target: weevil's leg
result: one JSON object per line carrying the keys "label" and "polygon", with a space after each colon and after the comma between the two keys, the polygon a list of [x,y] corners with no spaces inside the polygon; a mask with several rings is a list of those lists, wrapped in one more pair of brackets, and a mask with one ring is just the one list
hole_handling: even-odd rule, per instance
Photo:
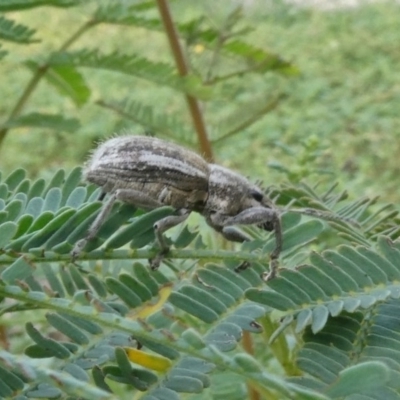
{"label": "weevil's leg", "polygon": [[277,219],[277,214],[276,210],[270,208],[260,207],[253,207],[244,210],[235,216],[224,218],[222,226],[243,225],[258,225],[267,222],[273,222]]}
{"label": "weevil's leg", "polygon": [[276,243],[275,249],[271,252],[270,257],[270,269],[269,273],[263,276],[263,280],[267,281],[272,279],[276,276],[279,265],[278,259],[280,254],[282,250],[283,242],[283,238],[281,221],[278,214],[276,214],[276,219],[273,221],[274,225],[274,231]]}
{"label": "weevil's leg", "polygon": [[275,247],[270,256],[270,273],[263,279],[268,280],[276,276],[278,265],[278,259],[281,252],[283,243],[281,221],[278,212],[274,209],[262,207],[254,207],[245,210],[235,216],[227,218],[223,223],[223,232],[227,230],[227,228],[233,225],[240,225],[261,224],[267,222],[272,222],[274,230],[275,240]]}
{"label": "weevil's leg", "polygon": [[80,254],[88,242],[95,237],[111,210],[116,200],[118,200],[141,207],[149,209],[156,208],[162,206],[162,203],[155,200],[138,191],[130,189],[119,189],[112,193],[100,212],[90,227],[86,236],[86,237],[78,241],[71,252],[72,260],[76,259]]}
{"label": "weevil's leg", "polygon": [[96,200],[100,201],[103,201],[107,193],[108,192],[102,191],[100,194],[98,199]]}
{"label": "weevil's leg", "polygon": [[225,226],[227,227],[223,227],[221,233],[227,240],[237,242],[243,242],[248,241],[251,239],[246,235],[238,230],[233,226]]}
{"label": "weevil's leg", "polygon": [[160,264],[168,252],[169,251],[169,247],[163,235],[164,232],[173,227],[185,221],[188,217],[190,213],[190,210],[184,209],[179,210],[179,215],[168,216],[158,221],[153,225],[156,238],[158,243],[160,247],[160,251],[154,258],[149,260],[151,269],[156,270],[158,269]]}
{"label": "weevil's leg", "polygon": [[244,261],[240,263],[234,270],[236,273],[240,273],[240,272],[244,271],[249,268],[251,264],[247,261]]}
{"label": "weevil's leg", "polygon": [[104,205],[100,212],[95,219],[89,229],[86,237],[78,241],[71,252],[71,256],[74,261],[80,254],[88,242],[95,237],[105,219],[106,219],[111,210],[113,205],[117,199],[116,192],[112,194],[108,200]]}
{"label": "weevil's leg", "polygon": [[117,199],[123,202],[134,205],[141,208],[149,210],[157,208],[165,205],[161,202],[152,198],[145,194],[137,190],[129,189],[119,189],[115,191]]}
{"label": "weevil's leg", "polygon": [[[229,227],[223,227],[221,233],[227,240],[237,242],[242,242],[249,241],[250,239],[247,235],[243,234],[243,233],[232,226],[227,226]],[[250,263],[247,261],[243,261],[236,267],[234,269],[235,272],[239,273],[245,270],[250,267]]]}

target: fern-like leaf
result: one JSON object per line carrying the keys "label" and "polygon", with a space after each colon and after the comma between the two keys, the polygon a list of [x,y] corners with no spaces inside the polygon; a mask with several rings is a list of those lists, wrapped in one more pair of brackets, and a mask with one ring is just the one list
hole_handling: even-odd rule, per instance
{"label": "fern-like leaf", "polygon": [[279,277],[267,283],[269,290],[249,289],[246,294],[249,299],[284,312],[287,317],[295,317],[297,323],[296,331],[300,332],[310,324],[312,332],[317,333],[323,329],[330,316],[334,317],[340,315],[341,311],[354,312],[360,309],[368,309],[385,300],[399,297],[400,288],[397,283],[400,276],[400,253],[393,248],[385,245],[385,241],[381,240],[380,244],[385,249],[386,257],[370,248],[342,246],[336,251],[326,251],[321,255],[313,254],[310,259],[312,264],[299,267],[296,271],[290,270],[282,270]]}
{"label": "fern-like leaf", "polygon": [[268,71],[278,71],[278,72],[292,75],[294,74],[298,74],[298,70],[290,63],[284,60],[280,57],[272,53],[266,52],[266,51],[244,42],[236,39],[227,43],[223,46],[223,50],[229,54],[244,58],[253,71],[264,73]]}
{"label": "fern-like leaf", "polygon": [[[232,39],[223,43],[221,50],[224,55],[230,57],[234,57],[244,62],[253,72],[264,73],[268,71],[274,71],[285,74],[298,74],[298,69],[292,64],[273,53],[254,46],[238,39],[244,32],[247,28],[233,32],[229,32]],[[140,11],[147,11],[155,6],[150,1],[128,6],[119,4],[108,4],[99,8],[94,15],[94,19],[99,22],[132,25],[155,31],[163,31],[163,27],[162,22],[158,19],[151,18],[139,14]],[[205,19],[195,19],[184,23],[177,23],[176,26],[179,32],[186,40],[190,45],[201,44],[213,50],[222,34],[216,29],[208,26],[204,26]],[[230,21],[231,29],[238,19],[238,14],[234,11],[231,15],[233,21]],[[225,37],[228,32],[224,32]]]}
{"label": "fern-like leaf", "polygon": [[[27,280],[24,289],[8,284],[0,288],[0,294],[26,304],[30,307],[44,308],[49,311],[45,316],[47,324],[69,340],[54,340],[43,333],[43,321],[39,330],[31,322],[26,325],[27,332],[34,343],[25,350],[29,358],[57,358],[65,373],[61,382],[70,382],[67,388],[59,387],[57,393],[63,392],[77,395],[88,378],[87,371],[95,370],[97,384],[103,388],[107,388],[105,376],[112,381],[127,384],[137,390],[146,391],[147,395],[157,398],[178,398],[177,393],[199,392],[209,385],[207,374],[212,372],[216,366],[225,365],[227,356],[231,359],[228,369],[247,378],[256,379],[264,390],[273,390],[286,395],[291,392],[293,398],[302,398],[300,386],[288,384],[278,377],[268,373],[249,356],[237,354],[231,357],[224,352],[233,349],[240,338],[241,329],[237,323],[244,323],[239,317],[252,318],[252,310],[248,307],[229,321],[217,321],[209,327],[206,336],[173,323],[178,316],[175,312],[166,319],[163,311],[166,299],[163,294],[164,290],[170,291],[166,285],[168,279],[160,273],[153,273],[137,264],[128,275],[123,275],[110,286],[112,293],[99,296],[97,290],[87,281],[79,270],[73,267],[65,271],[61,282],[57,277],[58,273],[49,266],[44,267],[52,290],[64,286],[63,291],[51,292],[48,288],[44,294],[44,282],[36,281],[35,290]],[[119,299],[125,298],[130,289],[138,286],[154,288],[155,295],[160,297],[158,303],[148,303],[148,294],[143,298],[138,297],[140,304],[136,308],[136,313],[129,315],[130,307]],[[36,389],[36,379],[43,380],[38,370],[37,375],[28,377],[22,393],[29,393]],[[51,380],[45,380],[50,384],[49,391],[54,386]],[[129,363],[127,359],[142,368],[137,368]],[[93,391],[93,387],[87,386],[86,391]],[[15,365],[15,371],[19,374],[19,366]],[[12,358],[5,353],[3,359]],[[316,394],[309,398],[321,398]],[[59,298],[63,292],[65,297]]]}
{"label": "fern-like leaf", "polygon": [[[54,66],[49,68],[43,78],[54,87],[61,95],[69,97],[78,107],[81,106],[87,102],[91,93],[90,89],[86,83],[82,74],[75,68],[71,66]],[[31,71],[36,72],[40,68],[39,64],[30,60],[24,63]]]}
{"label": "fern-like leaf", "polygon": [[22,43],[26,44],[38,42],[39,40],[32,38],[36,31],[25,26],[20,24],[18,24],[13,21],[2,16],[0,16],[0,40],[4,40],[11,41],[17,43]]}
{"label": "fern-like leaf", "polygon": [[[2,240],[0,260],[0,297],[10,299],[0,307],[1,315],[26,310],[36,310],[35,318],[24,327],[31,343],[24,352],[30,358],[57,359],[57,368],[63,371],[62,382],[68,382],[68,388],[56,387],[51,380],[42,380],[41,370],[26,378],[21,394],[36,393],[41,396],[45,387],[49,397],[68,394],[75,395],[94,393],[101,397],[104,390],[108,393],[122,383],[137,391],[146,391],[142,398],[179,398],[181,393],[199,393],[210,385],[210,376],[221,367],[245,380],[256,380],[262,391],[272,391],[281,397],[321,399],[321,395],[305,389],[289,383],[265,370],[253,357],[239,353],[237,345],[244,331],[260,333],[263,327],[255,320],[266,313],[265,307],[244,300],[246,289],[264,286],[261,277],[268,267],[267,254],[273,246],[273,238],[247,243],[240,252],[209,251],[199,247],[193,250],[175,249],[162,271],[151,271],[145,264],[131,260],[149,257],[153,250],[137,248],[138,244],[145,247],[154,240],[153,222],[172,210],[160,209],[144,214],[127,205],[117,205],[99,232],[99,237],[77,265],[71,264],[69,253],[74,242],[84,235],[100,205],[96,200],[97,193],[92,186],[79,188],[80,172],[78,168],[67,175],[62,171],[57,172],[47,185],[41,180],[31,182],[23,169],[15,171],[3,180],[0,188],[5,220],[0,226]],[[289,236],[287,251],[314,238],[320,231],[312,231],[298,219],[290,218],[284,224]],[[227,258],[227,268],[212,263],[194,272],[187,258],[221,259]],[[253,260],[253,267],[239,274],[233,270],[244,259]],[[7,394],[20,386],[1,381],[0,386]],[[91,374],[99,390],[89,385],[82,393],[81,386],[89,380]],[[89,259],[97,257],[103,260],[101,272]],[[13,364],[16,376],[22,376],[19,365]],[[187,237],[184,242],[178,236],[176,240],[187,246]],[[193,325],[179,322],[197,320]],[[15,357],[6,353],[2,360]],[[38,387],[38,381],[47,385]],[[20,367],[29,365],[29,360]]]}
{"label": "fern-like leaf", "polygon": [[[262,278],[269,269],[269,255],[275,244],[274,236],[250,227],[244,229],[253,238],[233,251],[206,249],[197,232],[193,233],[187,229],[171,234],[169,240],[176,243],[159,271],[151,271],[143,260],[155,256],[153,222],[175,211],[162,207],[146,214],[126,204],[116,204],[94,240],[87,247],[78,261],[72,264],[69,253],[76,241],[83,237],[101,207],[97,198],[100,191],[93,186],[80,186],[80,168],[66,174],[60,169],[47,184],[41,179],[32,182],[20,168],[0,181],[0,299],[0,318],[6,322],[8,314],[30,311],[33,317],[25,326],[25,339],[29,344],[19,364],[15,355],[5,351],[0,355],[0,396],[11,396],[16,390],[22,396],[77,396],[114,398],[121,384],[128,386],[138,398],[179,399],[186,393],[203,394],[224,369],[225,376],[236,376],[239,382],[255,382],[261,396],[297,399],[324,399],[363,394],[364,387],[348,385],[351,380],[366,371],[372,376],[368,387],[373,399],[381,389],[388,398],[396,398],[397,354],[397,326],[391,316],[395,314],[400,292],[400,244],[381,237],[371,246],[344,245],[308,256],[304,249],[308,244],[329,231],[326,224],[293,212],[283,212],[284,247],[281,256],[283,265],[294,265],[301,256],[310,261],[297,269],[280,269],[277,277],[265,283]],[[305,346],[300,348],[298,365],[305,375],[300,378],[285,379],[270,372],[270,362],[241,352],[239,345],[244,332],[260,336],[267,325],[258,321],[274,315],[273,310],[278,310],[281,326],[271,338],[293,325],[296,336],[305,333]],[[365,200],[341,205],[346,194],[329,191],[320,196],[310,186],[300,185],[285,188],[277,199],[281,207],[296,199],[299,205],[331,212],[331,208],[340,209],[342,217],[363,219],[367,210]],[[35,362],[31,376],[24,373],[31,365],[30,359],[44,359],[57,368],[56,380],[64,385],[55,385],[53,380],[43,378],[43,370]],[[341,232],[351,224],[341,221],[331,226]],[[353,233],[369,243],[358,227]],[[250,264],[250,269],[238,268],[244,260]],[[343,321],[351,321],[348,328]],[[320,367],[316,370],[314,358]]]}
{"label": "fern-like leaf", "polygon": [[[319,387],[321,391],[327,389],[335,397],[352,396],[365,396],[371,399],[400,399],[398,379],[399,375],[398,360],[398,334],[400,325],[393,316],[397,314],[399,307],[399,299],[391,299],[381,305],[377,305],[369,312],[344,313],[338,317],[330,320],[318,334],[313,334],[310,329],[307,329],[304,336],[305,344],[298,354],[297,359],[298,366],[311,377],[299,380],[293,377],[292,382],[299,382],[308,387]],[[375,371],[370,370],[367,381],[361,377],[362,387],[357,386],[358,379],[354,379],[352,385],[345,386],[339,389],[343,373],[348,368],[358,366],[361,372],[369,363],[375,366],[377,362],[381,363]],[[367,368],[363,373],[367,374]],[[350,399],[354,397],[345,397]]]}
{"label": "fern-like leaf", "polygon": [[80,4],[80,0],[2,0],[0,3],[0,12],[5,12],[25,10],[38,7],[45,6],[58,7],[62,8],[75,6]]}
{"label": "fern-like leaf", "polygon": [[54,53],[51,57],[49,63],[53,66],[68,66],[85,67],[99,69],[103,69],[126,74],[148,80],[157,84],[168,86],[176,90],[195,95],[198,98],[205,100],[209,99],[211,95],[211,89],[204,86],[199,78],[194,75],[188,75],[184,77],[179,77],[176,73],[173,67],[165,63],[158,62],[154,62],[136,55],[129,55],[116,52],[106,55],[101,54],[98,50],[81,50],[83,51]]}
{"label": "fern-like leaf", "polygon": [[164,114],[154,107],[142,104],[128,99],[125,100],[116,102],[106,101],[98,101],[97,104],[113,111],[125,118],[141,125],[152,132],[156,133],[167,138],[174,138],[180,143],[187,143],[188,139],[191,135],[188,129],[185,129],[184,122],[171,115]]}
{"label": "fern-like leaf", "polygon": [[6,125],[9,128],[24,127],[47,128],[45,129],[59,130],[69,132],[75,132],[78,130],[80,125],[78,120],[75,118],[66,118],[59,114],[47,114],[35,112],[31,112],[33,113],[23,115],[8,121]]}
{"label": "fern-like leaf", "polygon": [[93,16],[93,18],[96,22],[103,23],[139,26],[150,29],[155,29],[159,30],[162,29],[161,21],[142,17],[139,13],[143,11],[145,12],[155,8],[154,2],[150,1],[143,1],[136,4],[118,3],[113,2],[101,5],[96,11]]}

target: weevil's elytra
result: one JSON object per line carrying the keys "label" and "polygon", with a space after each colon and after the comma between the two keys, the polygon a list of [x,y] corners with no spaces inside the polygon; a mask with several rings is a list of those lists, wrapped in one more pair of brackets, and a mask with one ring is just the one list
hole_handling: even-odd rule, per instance
{"label": "weevil's elytra", "polygon": [[[105,192],[112,192],[118,189],[126,189],[137,190],[159,201],[163,205],[169,205],[177,209],[186,208],[200,211],[204,205],[208,196],[208,183],[209,171],[208,164],[198,155],[174,144],[150,137],[134,136],[112,138],[104,143],[94,152],[83,173],[85,179],[102,187]],[[145,208],[155,208],[145,204],[137,204]]]}
{"label": "weevil's elytra", "polygon": [[259,187],[233,171],[215,164],[208,164],[202,157],[191,151],[175,144],[156,138],[141,136],[123,136],[110,139],[99,146],[94,152],[83,172],[84,179],[100,186],[104,192],[110,193],[110,197],[90,228],[87,237],[76,244],[72,252],[73,257],[77,257],[90,239],[94,238],[111,209],[114,202],[120,200],[147,209],[153,209],[166,205],[174,207],[177,214],[162,219],[154,225],[156,237],[161,249],[160,253],[151,263],[153,268],[157,268],[162,259],[167,253],[169,249],[163,237],[163,232],[184,221],[192,211],[198,212],[204,216],[208,224],[229,240],[241,242],[249,239],[240,231],[235,229],[235,225],[252,224],[269,231],[274,230],[276,239],[276,246],[271,255],[271,270],[270,277],[274,277],[277,266],[276,260],[279,256],[282,245],[282,235],[279,215],[267,197]]}

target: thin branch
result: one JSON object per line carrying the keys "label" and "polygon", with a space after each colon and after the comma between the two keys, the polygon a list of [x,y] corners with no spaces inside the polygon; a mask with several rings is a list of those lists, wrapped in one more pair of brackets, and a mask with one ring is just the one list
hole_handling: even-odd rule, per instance
{"label": "thin branch", "polygon": [[[246,331],[243,331],[242,342],[243,347],[246,352],[253,357],[254,357],[254,353],[253,344],[252,338],[250,332]],[[251,400],[261,400],[260,394],[254,387],[251,383],[251,381],[247,383],[248,394],[248,398]]]}
{"label": "thin branch", "polygon": [[214,47],[212,56],[208,71],[206,74],[205,84],[210,84],[213,80],[213,70],[215,69],[220,58],[222,49],[226,41],[238,34],[230,31],[234,24],[237,20],[238,15],[242,13],[242,6],[238,6],[235,10],[228,15],[221,29],[216,29],[218,36]]}
{"label": "thin branch", "polygon": [[[217,252],[214,250],[209,250],[171,249],[168,254],[168,258],[185,260],[190,259],[197,259],[205,261],[211,261],[220,260],[224,261],[228,260],[240,263],[245,260],[249,262],[268,264],[267,259],[267,255],[263,254],[257,254],[246,251],[231,251],[221,250]],[[116,249],[111,252],[105,252],[101,248],[88,253],[84,253],[76,263],[91,260],[124,260],[149,259],[155,257],[158,253],[158,249],[155,248],[151,249],[134,249],[128,251],[124,249]],[[8,250],[0,252],[0,265],[7,265],[11,264],[22,255],[26,255],[30,262],[38,263],[55,262],[71,262],[71,258],[70,254],[58,254],[51,251],[46,251],[39,256],[29,253],[23,253],[12,250]]]}
{"label": "thin branch", "polygon": [[223,30],[219,32],[219,33],[215,47],[212,56],[208,71],[207,70],[205,84],[210,84],[213,79],[212,75],[215,68],[218,62],[221,50],[227,38],[225,35],[224,30]]}
{"label": "thin branch", "polygon": [[277,95],[274,99],[267,103],[265,107],[264,107],[247,119],[220,137],[213,141],[214,144],[221,141],[225,140],[230,137],[252,125],[254,123],[258,121],[260,117],[269,112],[273,110],[279,105],[281,100],[286,96],[282,93]]}
{"label": "thin branch", "polygon": [[[159,11],[168,39],[177,68],[179,75],[183,77],[189,74],[189,69],[182,50],[174,23],[173,23],[167,0],[157,0],[157,4]],[[199,101],[194,97],[188,94],[185,94],[186,99],[192,119],[194,127],[197,133],[200,145],[201,151],[208,162],[213,162],[213,154],[207,130]]]}

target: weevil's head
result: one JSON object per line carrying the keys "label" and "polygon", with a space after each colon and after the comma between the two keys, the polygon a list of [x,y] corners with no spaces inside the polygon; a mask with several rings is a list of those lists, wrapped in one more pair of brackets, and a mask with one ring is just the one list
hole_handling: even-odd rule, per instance
{"label": "weevil's head", "polygon": [[[244,177],[226,168],[213,164],[209,165],[210,171],[208,193],[208,197],[205,210],[206,213],[211,214],[215,211],[227,216],[234,216],[247,209],[257,207],[273,208],[272,204],[261,188],[251,182]],[[268,231],[273,231],[273,225],[270,221],[259,225],[259,227]]]}

